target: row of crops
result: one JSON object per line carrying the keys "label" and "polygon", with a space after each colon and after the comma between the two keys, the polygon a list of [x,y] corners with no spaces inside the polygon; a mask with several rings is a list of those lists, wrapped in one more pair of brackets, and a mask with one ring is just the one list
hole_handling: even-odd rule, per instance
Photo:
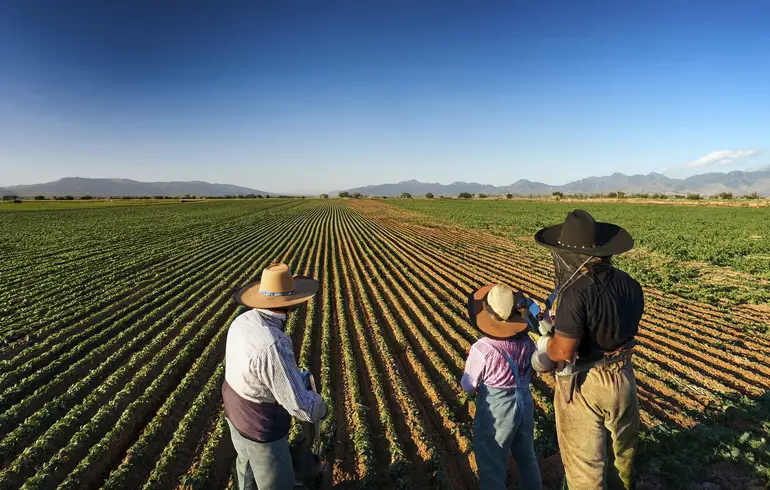
{"label": "row of crops", "polygon": [[[2,228],[11,230],[0,243],[11,259],[0,266],[11,280],[0,285],[0,488],[223,488],[229,484],[233,457],[219,391],[227,326],[241,311],[229,298],[235,287],[257,277],[262,267],[277,259],[289,263],[295,273],[314,276],[323,284],[320,293],[286,322],[299,365],[316,373],[330,410],[322,428],[329,454],[328,486],[476,488],[477,484],[471,432],[475,404],[458,388],[466,354],[478,334],[464,321],[467,292],[481,284],[502,281],[544,299],[551,285],[548,261],[516,242],[471,230],[446,227],[376,201],[307,201],[278,200],[208,203],[0,214]],[[768,471],[768,452],[760,442],[768,433],[766,396],[770,383],[766,351],[770,338],[760,335],[748,341],[740,323],[750,320],[737,314],[730,325],[719,308],[648,289],[648,307],[635,363],[645,430],[642,463],[649,474],[666,482],[692,477],[718,459],[749,467],[759,476]],[[537,425],[536,444],[546,485],[557,485],[561,475],[552,408],[553,380],[546,376],[534,380]]]}
{"label": "row of crops", "polygon": [[[637,249],[619,259],[619,263],[646,285],[683,297],[725,306],[739,305],[744,303],[763,304],[770,302],[770,207],[656,205],[652,204],[596,202],[494,201],[426,200],[400,199],[387,202],[393,205],[422,214],[425,222],[441,221],[445,224],[459,225],[514,239],[523,247],[529,247],[533,255],[545,256],[545,252],[534,244],[531,238],[537,230],[550,224],[561,222],[570,211],[579,208],[589,211],[599,220],[616,223],[628,229],[635,238]],[[770,332],[770,317],[758,327]]]}

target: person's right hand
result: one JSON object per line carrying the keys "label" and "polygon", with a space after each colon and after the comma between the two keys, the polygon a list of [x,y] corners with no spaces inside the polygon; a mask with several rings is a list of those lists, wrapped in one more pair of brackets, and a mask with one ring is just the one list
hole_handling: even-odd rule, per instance
{"label": "person's right hand", "polygon": [[537,343],[537,349],[533,354],[531,358],[531,363],[534,370],[541,373],[544,373],[552,371],[556,368],[556,363],[550,359],[547,350],[548,343],[552,337],[551,333],[541,336]]}
{"label": "person's right hand", "polygon": [[533,354],[531,360],[531,364],[533,369],[537,372],[541,373],[545,373],[553,371],[556,367],[556,363],[549,358],[547,351],[543,350],[536,350]]}

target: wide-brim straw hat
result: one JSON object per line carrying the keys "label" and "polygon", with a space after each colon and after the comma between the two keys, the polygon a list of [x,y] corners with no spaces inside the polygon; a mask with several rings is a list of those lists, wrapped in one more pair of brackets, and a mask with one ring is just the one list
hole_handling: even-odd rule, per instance
{"label": "wide-brim straw hat", "polygon": [[276,263],[263,270],[260,281],[253,282],[238,289],[233,296],[234,301],[244,306],[263,309],[282,308],[294,306],[308,301],[319,291],[319,282],[313,279],[303,276],[293,276],[288,266],[282,263]]}
{"label": "wide-brim straw hat", "polygon": [[487,285],[472,292],[469,297],[467,306],[470,323],[486,335],[498,339],[506,339],[517,335],[527,330],[528,324],[515,307],[517,293],[507,286],[503,285]]}
{"label": "wide-brim straw hat", "polygon": [[611,223],[597,222],[588,212],[581,210],[576,210],[568,214],[564,223],[544,228],[536,233],[534,239],[540,245],[554,249],[590,256],[602,257],[622,254],[632,249],[634,245],[634,240],[626,230],[619,226]]}

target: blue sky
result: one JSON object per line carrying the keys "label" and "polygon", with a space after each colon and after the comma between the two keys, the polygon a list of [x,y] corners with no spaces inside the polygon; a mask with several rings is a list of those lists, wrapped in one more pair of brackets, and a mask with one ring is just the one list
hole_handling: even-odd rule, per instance
{"label": "blue sky", "polygon": [[595,174],[666,172],[674,176],[748,168],[770,163],[770,3],[763,1],[482,1],[218,2],[73,1],[53,2],[10,0],[0,5],[0,186],[47,181],[66,176],[133,178],[137,180],[199,180],[239,184],[274,192],[316,192],[411,179],[446,182],[462,180],[502,185],[524,178],[557,184]]}

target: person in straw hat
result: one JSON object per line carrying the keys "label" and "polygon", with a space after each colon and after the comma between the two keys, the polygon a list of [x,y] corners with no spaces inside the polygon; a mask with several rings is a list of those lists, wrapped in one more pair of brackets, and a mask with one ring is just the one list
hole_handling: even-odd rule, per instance
{"label": "person in straw hat", "polygon": [[[538,342],[538,350],[532,358],[533,367],[542,373],[556,369],[556,385],[554,405],[558,440],[565,471],[565,486],[572,489],[634,488],[633,466],[639,431],[639,411],[631,355],[644,307],[644,299],[641,285],[626,273],[613,267],[610,257],[629,251],[635,243],[627,231],[614,224],[597,222],[585,211],[575,210],[566,217],[564,223],[542,229],[535,236],[535,241],[552,252],[555,270],[555,301],[540,323],[542,335]],[[608,463],[606,440],[607,430],[611,437],[611,452]]]}
{"label": "person in straw hat", "polygon": [[530,359],[536,347],[527,333],[528,325],[522,312],[516,309],[517,300],[521,300],[524,294],[515,292],[508,286],[500,284],[482,287],[470,294],[467,306],[470,321],[483,335],[470,349],[460,387],[467,393],[478,393],[474,423],[473,443],[481,490],[506,489],[506,473],[509,454],[513,455],[518,467],[519,487],[525,489],[542,489],[541,476],[534,449],[534,411],[530,384],[532,373]]}
{"label": "person in straw hat", "polygon": [[294,472],[287,439],[292,416],[306,422],[317,422],[327,415],[327,407],[320,395],[306,388],[305,373],[300,372],[295,361],[291,339],[283,330],[284,322],[291,311],[311,299],[319,289],[319,282],[307,277],[293,276],[287,264],[277,263],[263,270],[261,280],[242,287],[233,295],[236,302],[251,309],[237,317],[229,327],[226,344],[225,362],[225,378],[222,389],[226,418],[237,455],[238,489],[280,490],[291,489],[294,485]]}

